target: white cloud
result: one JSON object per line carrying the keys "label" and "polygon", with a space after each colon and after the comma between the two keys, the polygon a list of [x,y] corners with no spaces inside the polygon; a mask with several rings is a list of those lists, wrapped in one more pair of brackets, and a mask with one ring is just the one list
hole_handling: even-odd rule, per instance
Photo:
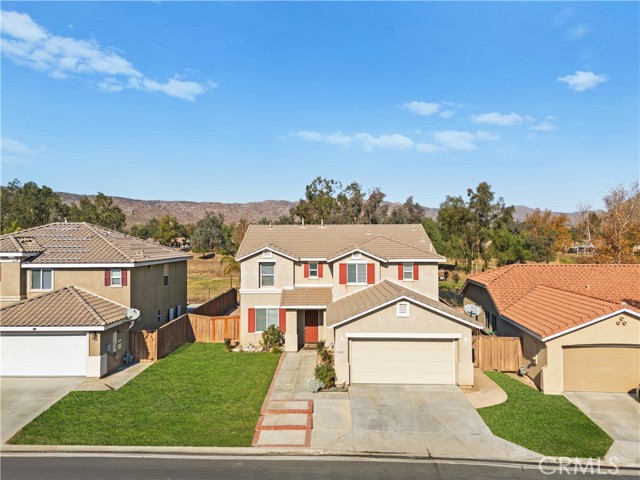
{"label": "white cloud", "polygon": [[414,142],[408,137],[398,134],[381,135],[376,137],[366,133],[357,133],[352,137],[359,142],[363,150],[369,152],[376,148],[395,150],[406,150],[410,149],[414,146]]}
{"label": "white cloud", "polygon": [[548,122],[543,122],[539,124],[532,127],[530,128],[533,130],[543,132],[548,132],[553,131],[557,128],[552,124]]}
{"label": "white cloud", "polygon": [[335,133],[326,135],[313,131],[309,131],[303,130],[304,131],[291,132],[289,136],[294,136],[308,141],[312,141],[325,143],[333,145],[350,146],[353,141],[352,137],[348,135],[344,135],[340,132]]}
{"label": "white cloud", "polygon": [[4,55],[16,63],[47,74],[56,79],[62,79],[78,75],[90,75],[96,78],[96,86],[99,90],[113,93],[129,88],[150,92],[160,92],[173,97],[191,101],[206,91],[205,87],[197,82],[181,80],[175,77],[163,83],[148,78],[134,68],[130,62],[111,49],[101,47],[95,40],[76,39],[51,34],[32,20],[29,15],[11,11],[2,11],[0,19],[1,34],[0,46]]}
{"label": "white cloud", "polygon": [[567,29],[567,33],[568,37],[572,40],[577,40],[581,38],[590,33],[591,33],[591,29],[585,24],[580,24],[574,26]]}
{"label": "white cloud", "polygon": [[609,79],[605,74],[596,74],[591,71],[587,72],[581,71],[576,71],[575,74],[557,78],[557,81],[566,83],[569,89],[581,92],[592,89],[605,82]]}
{"label": "white cloud", "polygon": [[422,116],[429,116],[434,114],[438,112],[440,108],[440,104],[436,103],[430,103],[419,101],[413,101],[404,104],[403,108],[415,114]]}
{"label": "white cloud", "polygon": [[35,149],[28,146],[19,141],[9,137],[1,137],[0,141],[2,161],[4,163],[15,163],[19,164],[34,163],[33,157],[35,157],[41,149]]}
{"label": "white cloud", "polygon": [[510,114],[503,114],[496,112],[487,113],[476,115],[471,115],[470,118],[473,122],[491,124],[499,126],[512,126],[524,124],[525,119],[529,120],[531,117],[525,117],[516,113],[511,112]]}
{"label": "white cloud", "polygon": [[440,146],[428,143],[419,143],[417,144],[416,144],[415,148],[417,152],[422,153],[431,154],[439,152],[443,150],[444,149]]}
{"label": "white cloud", "polygon": [[500,139],[500,136],[485,131],[469,132],[453,130],[448,130],[444,131],[436,131],[433,135],[434,139],[445,148],[458,151],[471,151],[478,148],[475,142],[482,141],[495,141]]}
{"label": "white cloud", "polygon": [[445,110],[440,113],[439,116],[444,119],[448,119],[454,116],[456,112],[453,110]]}

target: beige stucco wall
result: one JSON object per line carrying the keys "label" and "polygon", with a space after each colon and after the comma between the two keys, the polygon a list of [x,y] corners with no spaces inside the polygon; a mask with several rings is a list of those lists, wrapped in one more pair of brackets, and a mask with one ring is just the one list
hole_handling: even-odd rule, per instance
{"label": "beige stucco wall", "polygon": [[[272,252],[272,258],[264,258],[262,252],[241,262],[241,290],[255,290],[260,288],[269,289],[281,289],[284,287],[292,287],[294,284],[294,270],[293,261],[277,254]],[[274,263],[274,287],[260,287],[259,282],[260,263]]]}
{"label": "beige stucco wall", "polygon": [[4,261],[0,263],[0,268],[2,269],[0,283],[0,306],[2,307],[14,304],[26,298],[26,272],[22,270],[20,261]]}
{"label": "beige stucco wall", "polygon": [[370,314],[337,327],[334,331],[335,355],[335,365],[338,384],[344,381],[349,383],[349,342],[346,333],[432,333],[461,334],[461,338],[455,341],[458,361],[456,367],[457,382],[461,385],[473,385],[473,368],[471,338],[472,333],[471,327],[448,318],[440,314],[423,308],[414,304],[410,305],[410,316],[406,318],[398,318],[396,314],[396,303]]}
{"label": "beige stucco wall", "polygon": [[[146,329],[155,329],[166,323],[167,312],[169,308],[174,308],[174,318],[178,317],[176,306],[180,305],[182,314],[186,313],[187,299],[187,261],[137,267],[131,270],[129,283],[131,291],[131,299],[130,306],[141,310],[141,318],[135,325],[135,330]],[[169,272],[169,286],[163,286],[165,269]],[[157,309],[162,311],[162,322],[157,321]]]}
{"label": "beige stucco wall", "polygon": [[380,272],[380,280],[390,280],[412,290],[417,291],[433,299],[438,300],[439,296],[438,277],[438,264],[418,264],[419,269],[418,280],[398,280],[398,263],[382,264]]}
{"label": "beige stucco wall", "polygon": [[563,347],[573,345],[640,345],[640,319],[634,315],[623,313],[546,342],[546,355],[545,364],[542,368],[542,378],[541,387],[545,393],[556,394],[563,393]]}

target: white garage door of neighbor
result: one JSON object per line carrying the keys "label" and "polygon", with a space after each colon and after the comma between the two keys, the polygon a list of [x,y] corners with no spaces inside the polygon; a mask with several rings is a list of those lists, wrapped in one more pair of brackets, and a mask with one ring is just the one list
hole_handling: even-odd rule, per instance
{"label": "white garage door of neighbor", "polygon": [[7,376],[51,376],[86,376],[87,368],[87,353],[88,346],[86,334],[74,335],[39,335],[0,335],[0,375]]}
{"label": "white garage door of neighbor", "polygon": [[455,346],[453,340],[365,340],[359,339],[350,341],[350,383],[399,384],[455,384]]}

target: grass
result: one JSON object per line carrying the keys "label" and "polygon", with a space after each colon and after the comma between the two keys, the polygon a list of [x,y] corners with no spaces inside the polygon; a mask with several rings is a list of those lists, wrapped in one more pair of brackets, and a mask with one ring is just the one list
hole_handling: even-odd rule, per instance
{"label": "grass", "polygon": [[459,294],[459,290],[462,286],[463,282],[456,283],[452,281],[439,281],[439,296],[451,305],[455,307],[461,307],[463,302],[463,297]]}
{"label": "grass", "polygon": [[[203,303],[227,291],[231,288],[229,278],[219,278],[203,277],[189,276],[187,279],[187,293],[188,303]],[[239,285],[237,276],[234,276],[233,281],[233,286],[238,287]]]}
{"label": "grass", "polygon": [[280,356],[269,353],[241,353],[227,352],[221,344],[196,344],[185,345],[150,367],[117,391],[83,392],[71,392],[22,429],[10,442],[14,444],[195,446],[250,446],[262,404]]}
{"label": "grass", "polygon": [[485,373],[509,395],[507,401],[498,405],[479,409],[478,412],[494,434],[502,438],[547,456],[558,456],[589,458],[604,457],[612,443],[612,439],[567,399],[560,395],[546,395],[502,373],[489,371]]}

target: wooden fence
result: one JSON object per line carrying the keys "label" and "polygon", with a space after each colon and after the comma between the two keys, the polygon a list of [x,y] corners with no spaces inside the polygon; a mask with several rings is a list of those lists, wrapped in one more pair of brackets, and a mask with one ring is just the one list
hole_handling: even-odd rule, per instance
{"label": "wooden fence", "polygon": [[519,337],[501,337],[481,335],[472,337],[472,344],[474,360],[474,366],[486,370],[495,370],[505,372],[517,372],[522,363],[523,359],[521,340]]}
{"label": "wooden fence", "polygon": [[213,317],[191,314],[185,314],[155,330],[149,331],[132,331],[130,341],[131,349],[134,359],[143,362],[154,362],[166,356],[180,346],[187,342],[222,343],[226,337],[238,341],[240,332],[240,316],[223,316]]}
{"label": "wooden fence", "polygon": [[231,288],[230,290],[201,305],[190,313],[212,317],[225,315],[238,305],[237,298],[237,288]]}

